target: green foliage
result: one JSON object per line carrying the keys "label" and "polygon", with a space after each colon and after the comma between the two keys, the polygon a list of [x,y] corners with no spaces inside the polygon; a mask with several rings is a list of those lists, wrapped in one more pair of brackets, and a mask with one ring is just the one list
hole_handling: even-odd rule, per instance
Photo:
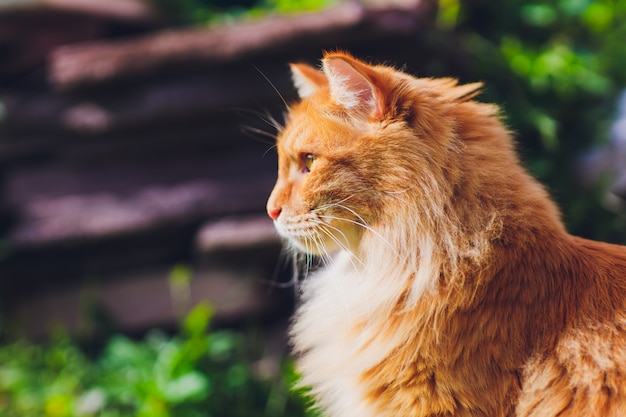
{"label": "green foliage", "polygon": [[581,188],[576,178],[575,166],[579,158],[595,144],[606,142],[617,95],[626,85],[626,47],[626,0],[550,0],[531,2],[521,0],[461,2],[457,0],[440,0],[439,26],[442,32],[459,40],[471,60],[471,67],[465,75],[468,79],[486,81],[485,99],[501,103],[508,123],[515,132],[527,166],[554,192],[571,232],[599,239],[626,243],[625,219],[600,207],[600,197],[606,191],[606,185],[591,192]]}
{"label": "green foliage", "polygon": [[180,334],[170,337],[158,332],[152,332],[141,341],[135,341],[120,335],[112,337],[97,358],[91,358],[65,335],[57,334],[49,345],[38,345],[20,341],[0,347],[0,415],[8,417],[38,416],[61,417],[97,416],[101,417],[142,416],[150,417],[241,416],[305,416],[305,400],[289,390],[290,384],[296,380],[292,365],[286,361],[281,364],[280,378],[263,376],[256,370],[254,357],[244,336],[230,331],[206,332],[213,312],[207,305],[199,304],[184,320]]}

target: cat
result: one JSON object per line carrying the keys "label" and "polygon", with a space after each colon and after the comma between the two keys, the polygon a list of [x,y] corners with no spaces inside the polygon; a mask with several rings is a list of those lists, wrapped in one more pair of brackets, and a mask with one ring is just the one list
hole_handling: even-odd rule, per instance
{"label": "cat", "polygon": [[502,123],[497,106],[475,100],[482,84],[459,85],[457,80],[417,78],[385,65],[370,65],[344,52],[325,53],[320,70],[305,64],[291,64],[293,82],[301,98],[289,107],[284,128],[277,134],[278,178],[266,207],[279,233],[295,251],[320,256],[325,265],[302,281],[300,302],[291,325],[291,338],[303,384],[310,387],[318,408],[331,417],[504,416],[532,417],[626,416],[626,248],[571,236],[564,228],[559,211],[542,186],[525,171],[517,157],[511,133]]}

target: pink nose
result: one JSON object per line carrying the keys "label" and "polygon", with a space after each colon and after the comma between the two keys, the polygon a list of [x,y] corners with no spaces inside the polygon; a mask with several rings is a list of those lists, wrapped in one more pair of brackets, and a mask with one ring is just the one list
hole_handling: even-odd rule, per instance
{"label": "pink nose", "polygon": [[282,210],[281,208],[272,208],[268,207],[267,211],[269,216],[274,220],[277,220]]}

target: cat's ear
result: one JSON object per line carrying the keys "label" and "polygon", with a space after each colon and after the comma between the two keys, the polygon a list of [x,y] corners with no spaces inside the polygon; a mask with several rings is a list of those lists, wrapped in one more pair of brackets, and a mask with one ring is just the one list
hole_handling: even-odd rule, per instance
{"label": "cat's ear", "polygon": [[328,85],[328,81],[323,72],[306,64],[291,63],[290,67],[292,75],[292,80],[301,99],[308,97],[313,94],[322,87]]}
{"label": "cat's ear", "polygon": [[331,97],[333,101],[349,110],[354,111],[363,116],[382,116],[382,93],[375,83],[376,75],[371,67],[352,58],[343,54],[326,55],[323,61],[323,69],[328,79],[330,87]]}

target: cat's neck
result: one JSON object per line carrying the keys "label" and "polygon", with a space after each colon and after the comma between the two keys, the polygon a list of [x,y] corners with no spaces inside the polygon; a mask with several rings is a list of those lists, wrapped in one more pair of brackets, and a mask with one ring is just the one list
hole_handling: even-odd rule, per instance
{"label": "cat's neck", "polygon": [[441,296],[453,292],[467,298],[456,303],[477,302],[478,288],[492,280],[501,266],[523,262],[522,258],[545,259],[546,253],[554,252],[548,260],[557,264],[565,264],[568,251],[562,248],[571,246],[571,237],[564,228],[558,209],[542,186],[522,168],[515,154],[509,134],[499,121],[489,118],[482,120],[477,117],[469,124],[458,127],[462,134],[479,140],[468,143],[464,150],[464,164],[449,175],[455,177],[449,189],[439,189],[436,197],[425,202],[408,193],[398,196],[398,206],[389,209],[389,217],[381,219],[363,234],[358,251],[350,256],[355,259],[347,266],[361,271],[377,290],[382,305],[388,307],[401,302],[411,309],[425,293],[436,292]]}

